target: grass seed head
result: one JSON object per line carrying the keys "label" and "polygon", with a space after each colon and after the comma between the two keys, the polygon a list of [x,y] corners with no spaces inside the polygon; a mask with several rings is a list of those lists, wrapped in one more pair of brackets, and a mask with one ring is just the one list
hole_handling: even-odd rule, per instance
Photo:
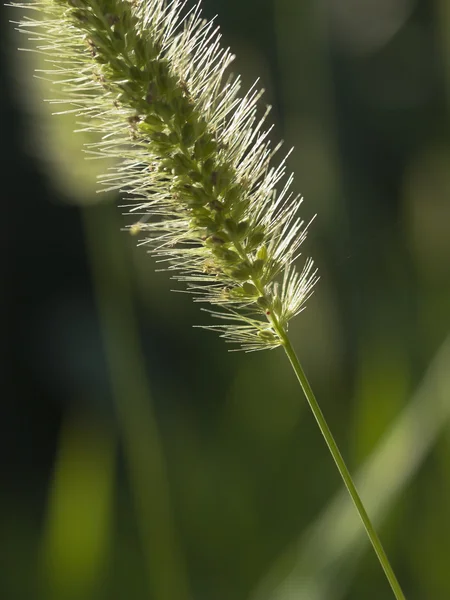
{"label": "grass seed head", "polygon": [[275,167],[266,120],[269,111],[258,117],[261,94],[254,86],[241,98],[239,78],[227,75],[234,55],[220,45],[220,33],[214,22],[202,19],[199,4],[188,10],[185,0],[37,0],[14,6],[40,11],[41,19],[25,18],[17,27],[35,40],[37,52],[46,54],[51,66],[46,72],[62,89],[62,102],[69,102],[85,129],[99,134],[97,142],[89,145],[88,152],[116,159],[116,166],[100,178],[102,189],[125,193],[130,212],[143,217],[129,227],[132,234],[145,236],[145,243],[176,279],[184,282],[196,301],[214,304],[211,314],[223,322],[209,327],[248,351],[280,346],[289,321],[302,310],[317,278],[310,260],[299,273],[294,265],[307,230],[297,213],[302,199],[291,192],[292,176],[285,178],[285,160]]}

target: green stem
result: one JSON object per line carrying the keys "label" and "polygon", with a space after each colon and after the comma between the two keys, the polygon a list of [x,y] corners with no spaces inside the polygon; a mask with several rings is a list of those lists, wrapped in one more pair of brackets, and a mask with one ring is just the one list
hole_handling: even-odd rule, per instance
{"label": "green stem", "polygon": [[272,322],[282,342],[283,346],[304,393],[321,432],[324,438],[341,476],[367,532],[367,534],[397,600],[406,600],[404,595],[379,538],[362,502],[348,469],[316,399],[312,389],[289,339],[285,331],[276,322]]}
{"label": "green stem", "polygon": [[[321,432],[325,440],[341,476],[366,530],[367,534],[397,600],[406,600],[404,595],[379,538],[360,497],[352,478],[315,396],[287,334],[274,313],[271,309],[266,315],[278,335],[301,386]],[[249,260],[239,241],[233,240],[234,245],[238,253],[244,260]],[[252,278],[254,284],[262,296],[264,296],[264,288],[258,279]]]}

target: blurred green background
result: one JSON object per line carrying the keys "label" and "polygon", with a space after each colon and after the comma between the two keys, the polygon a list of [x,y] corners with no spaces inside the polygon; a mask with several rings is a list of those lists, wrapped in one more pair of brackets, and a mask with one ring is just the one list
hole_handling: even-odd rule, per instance
{"label": "blurred green background", "polygon": [[[229,353],[221,339],[191,326],[210,322],[186,296],[169,292],[175,285],[121,228],[124,224],[118,198],[95,194],[95,174],[108,167],[82,157],[83,135],[69,134],[75,125],[71,117],[50,117],[49,85],[31,77],[39,59],[15,50],[28,44],[7,22],[20,14],[1,5],[1,273],[0,570],[0,597],[5,600],[385,600],[393,596],[371,551],[282,351],[251,354]],[[295,150],[288,161],[296,176],[295,188],[305,196],[305,221],[318,213],[303,252],[314,257],[322,278],[306,311],[291,324],[292,338],[318,398],[371,512],[408,600],[445,600],[450,598],[450,345],[446,339],[450,330],[450,3],[446,0],[204,0],[205,16],[218,14],[225,42],[238,54],[235,66],[248,86],[260,74],[279,134]]]}

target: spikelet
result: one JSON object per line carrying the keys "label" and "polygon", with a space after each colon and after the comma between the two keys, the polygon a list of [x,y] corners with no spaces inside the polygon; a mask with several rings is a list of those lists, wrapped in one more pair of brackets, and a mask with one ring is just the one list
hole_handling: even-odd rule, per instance
{"label": "spikelet", "polygon": [[[307,229],[296,214],[302,200],[291,193],[292,176],[285,177],[285,159],[276,167],[272,166],[273,151],[265,124],[269,108],[259,119],[257,110],[261,94],[254,85],[243,98],[239,97],[240,79],[226,75],[234,56],[220,45],[220,33],[214,23],[201,19],[200,4],[187,11],[184,0],[38,0],[16,6],[41,12],[41,19],[24,18],[17,26],[36,43],[36,51],[46,55],[51,67],[44,74],[59,85],[62,93],[61,105],[69,102],[85,130],[98,133],[98,140],[86,148],[91,155],[116,159],[116,166],[100,178],[104,190],[119,190],[126,195],[126,207],[135,220],[129,227],[176,279],[183,282],[196,301],[213,304],[212,315],[222,320],[222,324],[208,327],[247,351],[274,348],[282,344],[289,320],[302,310],[317,278],[310,259],[299,273],[294,264]],[[280,192],[275,187],[284,179]]]}

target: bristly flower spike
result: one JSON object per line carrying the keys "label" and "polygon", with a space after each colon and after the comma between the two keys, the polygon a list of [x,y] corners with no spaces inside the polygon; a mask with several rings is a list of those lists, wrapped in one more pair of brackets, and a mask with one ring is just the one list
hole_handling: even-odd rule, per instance
{"label": "bristly flower spike", "polygon": [[60,104],[71,103],[71,109],[81,120],[81,129],[101,134],[87,149],[92,156],[116,158],[116,166],[101,178],[103,189],[126,192],[126,206],[137,221],[129,226],[130,232],[139,236],[176,279],[186,283],[195,300],[215,305],[211,313],[225,323],[209,327],[247,351],[274,348],[282,344],[290,319],[302,310],[317,278],[310,260],[299,273],[294,265],[307,229],[296,214],[302,200],[290,192],[293,178],[289,177],[280,192],[275,189],[285,176],[285,160],[277,167],[272,166],[273,151],[265,124],[269,109],[258,119],[258,107],[261,96],[255,85],[243,98],[239,97],[240,79],[226,76],[234,55],[220,45],[220,33],[214,22],[201,19],[200,4],[188,11],[183,0],[40,0],[14,6],[41,11],[43,19],[25,18],[18,27],[37,41],[37,51],[48,56],[51,67],[43,73],[59,84],[63,93]]}

